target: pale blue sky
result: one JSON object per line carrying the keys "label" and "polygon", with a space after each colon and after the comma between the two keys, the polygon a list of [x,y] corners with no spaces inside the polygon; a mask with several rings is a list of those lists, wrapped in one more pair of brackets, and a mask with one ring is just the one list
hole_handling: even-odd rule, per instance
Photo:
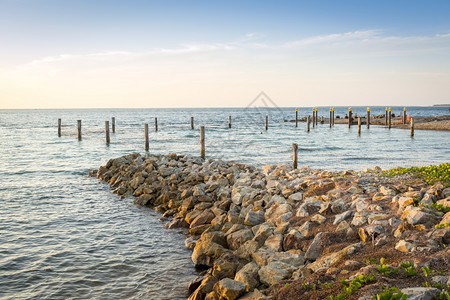
{"label": "pale blue sky", "polygon": [[0,0],[0,108],[139,107],[180,107],[245,106],[261,91],[265,91],[279,106],[376,105],[427,105],[450,102],[450,1],[204,1],[18,0]]}

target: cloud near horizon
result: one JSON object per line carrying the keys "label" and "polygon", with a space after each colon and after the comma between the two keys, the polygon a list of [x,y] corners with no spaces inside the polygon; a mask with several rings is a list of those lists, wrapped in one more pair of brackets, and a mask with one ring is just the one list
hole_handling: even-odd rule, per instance
{"label": "cloud near horizon", "polygon": [[[131,100],[125,104],[134,107],[143,107],[143,100],[152,95],[162,100],[149,105],[154,107],[179,106],[179,92],[187,99],[192,99],[193,106],[243,106],[242,101],[263,90],[273,93],[281,101],[280,106],[291,106],[295,98],[308,96],[319,104],[327,105],[331,96],[340,101],[347,99],[348,104],[357,103],[364,94],[370,102],[386,96],[386,92],[376,90],[382,87],[393,95],[385,99],[390,102],[397,97],[408,97],[412,95],[416,105],[429,104],[429,99],[422,99],[424,92],[418,93],[416,85],[422,80],[422,87],[432,89],[429,94],[439,101],[447,101],[450,82],[450,34],[437,34],[430,36],[389,36],[377,29],[373,29],[314,36],[285,42],[274,42],[261,33],[250,33],[234,41],[219,43],[193,43],[171,48],[158,48],[140,52],[127,51],[127,49],[83,54],[71,53],[40,58],[5,71],[0,77],[4,83],[0,87],[0,94],[4,98],[16,98],[17,102],[2,103],[3,108],[12,108],[23,99],[37,98],[38,107],[53,107],[58,99],[62,96],[68,99],[88,99],[77,102],[84,107],[104,107],[105,103],[115,107],[124,107],[121,101],[124,95],[130,95]],[[446,58],[439,63],[440,56]],[[415,60],[407,60],[412,55]],[[211,97],[216,100],[212,105]]]}

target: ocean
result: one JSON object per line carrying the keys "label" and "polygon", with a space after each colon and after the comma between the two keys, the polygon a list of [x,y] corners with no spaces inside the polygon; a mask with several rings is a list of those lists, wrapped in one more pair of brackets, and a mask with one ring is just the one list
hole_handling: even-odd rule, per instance
{"label": "ocean", "polygon": [[[134,206],[131,199],[119,200],[107,185],[87,176],[89,171],[105,164],[109,159],[134,152],[144,154],[144,123],[148,123],[150,130],[150,154],[178,153],[199,156],[199,126],[206,126],[206,158],[229,160],[258,166],[292,162],[292,143],[298,143],[298,165],[331,170],[361,170],[375,166],[384,168],[437,164],[450,161],[450,132],[417,130],[411,139],[408,130],[388,129],[381,126],[362,127],[361,135],[357,135],[357,127],[337,124],[332,129],[326,124],[320,124],[306,133],[306,123],[300,122],[296,129],[294,124],[283,120],[293,120],[295,108],[280,108],[261,105],[243,108],[165,109],[17,110],[0,110],[0,299],[186,299],[187,285],[197,274],[190,259],[190,251],[184,247],[184,234],[177,230],[167,230],[159,220],[160,216],[151,209]],[[407,107],[407,114],[414,116],[450,115],[447,107]],[[110,145],[105,144],[104,125],[112,117],[116,118],[116,133],[111,133]],[[364,117],[367,107],[352,107],[353,113]],[[76,128],[77,120],[82,120],[82,139],[78,141]],[[384,107],[371,107],[371,116],[384,114]],[[335,107],[335,114],[344,117],[348,107]],[[299,108],[299,118],[311,114],[311,108]],[[62,118],[62,137],[57,136],[57,119]],[[319,108],[319,116],[328,116],[328,108]],[[391,111],[397,115],[403,111],[403,107],[393,107]],[[265,131],[263,118],[269,116],[269,129]],[[190,129],[190,116],[194,117],[194,130]],[[228,130],[228,116],[232,116],[232,128]],[[154,127],[154,118],[158,117],[158,132]]]}

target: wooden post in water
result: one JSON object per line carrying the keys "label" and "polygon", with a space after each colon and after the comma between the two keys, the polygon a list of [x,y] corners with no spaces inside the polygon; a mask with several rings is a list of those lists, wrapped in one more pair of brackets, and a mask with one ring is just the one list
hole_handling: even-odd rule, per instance
{"label": "wooden post in water", "polygon": [[297,168],[298,163],[297,159],[298,159],[297,155],[298,151],[298,144],[294,143],[292,144],[293,154],[293,169],[296,170]]}
{"label": "wooden post in water", "polygon": [[109,121],[105,121],[105,132],[106,144],[108,144],[109,146],[110,140],[110,134],[109,125]]}
{"label": "wooden post in water", "polygon": [[361,133],[361,117],[358,117],[358,135],[362,134]]}
{"label": "wooden post in water", "polygon": [[315,119],[316,123],[316,127],[318,123],[318,108],[315,109],[316,115]]}
{"label": "wooden post in water", "polygon": [[367,114],[366,121],[367,129],[371,128],[370,127],[370,108],[367,108]]}
{"label": "wooden post in water", "polygon": [[406,108],[404,108],[403,111],[403,122],[401,123],[406,124]]}
{"label": "wooden post in water", "polygon": [[414,122],[413,118],[411,118],[410,129],[410,134],[412,138],[414,135]]}
{"label": "wooden post in water", "polygon": [[62,122],[60,118],[58,120],[58,137],[61,137],[61,128],[62,124],[61,126]]}
{"label": "wooden post in water", "polygon": [[228,116],[228,128],[231,128],[231,116]]}
{"label": "wooden post in water", "polygon": [[321,124],[325,123],[324,122],[324,118],[325,117],[321,116]]}
{"label": "wooden post in water", "polygon": [[149,149],[149,136],[148,123],[145,123],[144,126],[144,133],[145,147],[145,151],[148,151]]}
{"label": "wooden post in water", "polygon": [[348,110],[348,128],[350,128],[352,124],[352,110],[350,107]]}
{"label": "wooden post in water", "polygon": [[385,111],[385,126],[389,125],[388,124],[388,109],[386,106]]}
{"label": "wooden post in water", "polygon": [[332,110],[330,107],[329,114],[329,126],[331,129],[332,125]]}
{"label": "wooden post in water", "polygon": [[77,132],[78,140],[81,140],[82,136],[81,129],[81,120],[77,120]]}
{"label": "wooden post in water", "polygon": [[112,133],[115,133],[115,117],[112,117],[111,122],[112,129]]}
{"label": "wooden post in water", "polygon": [[268,128],[268,116],[265,116],[265,129],[267,132]]}
{"label": "wooden post in water", "polygon": [[200,126],[200,157],[203,159],[205,159],[205,128],[204,126]]}
{"label": "wooden post in water", "polygon": [[390,130],[391,128],[391,119],[392,113],[391,112],[391,108],[389,108],[388,119],[388,124],[389,122],[388,127]]}
{"label": "wooden post in water", "polygon": [[332,125],[334,128],[335,120],[335,110],[336,109],[332,108]]}
{"label": "wooden post in water", "polygon": [[295,112],[295,127],[298,127],[298,109],[296,109]]}
{"label": "wooden post in water", "polygon": [[190,120],[191,125],[191,129],[194,129],[194,117],[191,117]]}
{"label": "wooden post in water", "polygon": [[157,117],[155,117],[155,131],[158,131],[158,126]]}
{"label": "wooden post in water", "polygon": [[307,132],[311,131],[310,130],[310,117],[308,114],[306,123],[307,127]]}
{"label": "wooden post in water", "polygon": [[315,110],[313,107],[312,112],[312,121],[311,119],[313,128],[315,127]]}

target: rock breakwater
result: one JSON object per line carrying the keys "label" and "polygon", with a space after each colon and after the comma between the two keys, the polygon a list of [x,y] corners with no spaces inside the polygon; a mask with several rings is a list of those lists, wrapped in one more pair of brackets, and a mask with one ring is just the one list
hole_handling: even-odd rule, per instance
{"label": "rock breakwater", "polygon": [[390,178],[381,176],[378,168],[361,172],[333,172],[303,168],[296,170],[287,165],[265,166],[259,169],[247,165],[217,160],[209,160],[174,154],[164,155],[150,155],[130,154],[110,161],[89,174],[110,184],[113,191],[121,197],[134,196],[134,202],[139,205],[152,207],[163,215],[166,228],[185,228],[188,233],[185,244],[192,250],[192,260],[196,268],[204,270],[203,275],[188,286],[192,293],[188,299],[324,299],[330,295],[338,295],[342,278],[351,280],[359,275],[376,274],[372,284],[361,285],[345,297],[366,299],[382,284],[396,287],[410,293],[439,295],[442,291],[432,286],[422,287],[420,278],[404,280],[401,274],[393,278],[378,274],[376,268],[365,262],[384,258],[389,269],[408,259],[416,269],[424,266],[439,269],[440,274],[433,277],[443,290],[450,284],[449,275],[450,212],[445,207],[450,207],[450,189],[442,184],[427,185],[407,175]]}

